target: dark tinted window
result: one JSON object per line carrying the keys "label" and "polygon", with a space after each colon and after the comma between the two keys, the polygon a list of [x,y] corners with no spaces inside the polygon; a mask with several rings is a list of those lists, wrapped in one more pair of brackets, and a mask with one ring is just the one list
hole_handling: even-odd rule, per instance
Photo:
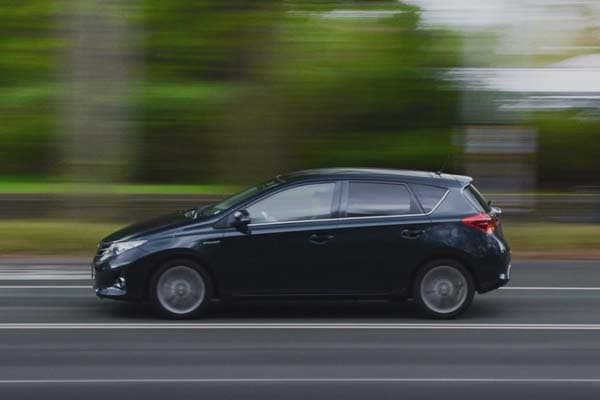
{"label": "dark tinted window", "polygon": [[269,197],[259,201],[247,208],[251,218],[251,223],[265,223],[304,220],[330,218],[332,215],[335,183],[319,183],[295,187],[276,193]]}
{"label": "dark tinted window", "polygon": [[424,210],[425,212],[429,212],[437,205],[444,195],[447,190],[443,188],[433,186],[416,184],[411,184],[412,189]]}
{"label": "dark tinted window", "polygon": [[488,213],[492,210],[487,201],[484,197],[473,185],[469,185],[464,191],[465,194],[478,209],[479,211],[483,211]]}
{"label": "dark tinted window", "polygon": [[351,217],[387,215],[397,215],[417,213],[408,190],[405,185],[397,184],[374,183],[360,182],[350,182],[348,190],[348,201],[346,209],[346,216]]}

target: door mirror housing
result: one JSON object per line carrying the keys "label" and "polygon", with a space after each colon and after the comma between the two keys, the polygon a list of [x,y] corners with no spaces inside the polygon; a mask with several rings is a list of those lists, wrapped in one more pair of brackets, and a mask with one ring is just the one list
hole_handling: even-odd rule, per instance
{"label": "door mirror housing", "polygon": [[233,214],[232,226],[239,228],[245,228],[251,221],[250,216],[248,211],[244,209],[240,210],[236,210]]}

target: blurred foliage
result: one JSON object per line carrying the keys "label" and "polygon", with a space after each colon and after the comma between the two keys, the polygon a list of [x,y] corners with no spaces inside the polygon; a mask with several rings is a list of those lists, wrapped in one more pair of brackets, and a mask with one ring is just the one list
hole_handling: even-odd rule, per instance
{"label": "blurred foliage", "polygon": [[[445,87],[433,68],[457,66],[461,42],[451,33],[418,28],[419,10],[394,1],[346,1],[184,0],[140,0],[135,8],[123,8],[123,12],[141,32],[141,71],[133,96],[134,104],[136,158],[128,164],[130,179],[140,182],[242,182],[297,168],[345,164],[395,167],[438,168],[450,145],[450,129],[456,124],[458,93]],[[0,176],[52,176],[61,173],[60,98],[65,89],[61,83],[67,48],[63,29],[73,3],[67,1],[5,0],[0,8]],[[379,17],[339,18],[338,10],[386,12]]]}
{"label": "blurred foliage", "polygon": [[459,41],[448,32],[426,31],[418,28],[418,14],[416,9],[398,4],[385,6],[388,12],[397,12],[388,18],[374,19],[336,18],[331,10],[321,10],[320,17],[299,12],[288,17],[278,41],[278,46],[267,73],[273,76],[274,87],[270,95],[275,98],[264,100],[277,109],[275,127],[288,134],[285,147],[296,150],[286,153],[287,158],[293,160],[292,169],[307,165],[336,166],[343,165],[417,168],[439,168],[450,146],[450,129],[456,123],[458,96],[436,77],[433,68],[457,66]]}
{"label": "blurred foliage", "polygon": [[[136,183],[215,183],[238,184],[294,169],[331,166],[370,166],[438,170],[452,149],[451,131],[461,125],[459,92],[440,77],[438,70],[460,66],[463,42],[457,33],[419,27],[420,10],[396,1],[290,0],[140,0],[115,7],[140,33],[132,98],[131,130],[132,156],[127,162],[125,176]],[[0,3],[0,176],[16,180],[35,181],[62,180],[64,157],[61,100],[67,90],[63,79],[68,72],[69,39],[65,33],[75,2],[64,0],[6,0]],[[541,188],[551,190],[597,181],[596,172],[600,170],[599,122],[578,120],[572,113],[547,113],[534,116],[533,124],[539,131],[538,175]],[[483,49],[493,39],[483,34],[474,40]],[[478,64],[488,66],[489,58],[486,52]]]}
{"label": "blurred foliage", "polygon": [[540,187],[547,190],[573,188],[579,185],[585,186],[594,183],[598,184],[598,174],[600,170],[600,120],[584,120],[577,118],[579,113],[575,111],[568,112],[542,113],[534,117],[533,124],[538,130],[538,141],[539,145],[538,158],[538,170]]}
{"label": "blurred foliage", "polygon": [[52,163],[55,117],[54,100],[58,91],[57,76],[59,61],[56,53],[61,47],[61,41],[56,32],[56,21],[57,3],[44,0],[3,0],[0,5],[0,174],[47,174]]}

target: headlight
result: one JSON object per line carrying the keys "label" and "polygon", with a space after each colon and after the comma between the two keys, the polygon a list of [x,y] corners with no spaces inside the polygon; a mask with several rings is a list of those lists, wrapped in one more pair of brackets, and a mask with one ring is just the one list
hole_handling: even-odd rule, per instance
{"label": "headlight", "polygon": [[119,242],[111,244],[105,252],[101,255],[100,262],[101,262],[109,258],[117,256],[129,250],[140,246],[147,242],[146,240],[136,240],[138,241],[133,241]]}

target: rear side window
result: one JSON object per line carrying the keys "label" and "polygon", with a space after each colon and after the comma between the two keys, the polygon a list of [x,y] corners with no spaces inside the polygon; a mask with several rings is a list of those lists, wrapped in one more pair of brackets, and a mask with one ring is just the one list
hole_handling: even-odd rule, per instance
{"label": "rear side window", "polygon": [[438,204],[445,194],[447,189],[434,186],[417,184],[411,184],[411,187],[416,196],[425,212],[431,212],[436,205]]}
{"label": "rear side window", "polygon": [[489,213],[491,211],[491,207],[489,206],[488,202],[481,193],[477,190],[475,186],[470,185],[465,188],[464,192],[467,198],[472,202],[475,207],[477,207],[478,211]]}
{"label": "rear side window", "polygon": [[411,196],[406,186],[402,184],[372,183],[368,182],[349,182],[346,212],[346,217],[378,216],[411,214],[420,212],[416,208]]}

